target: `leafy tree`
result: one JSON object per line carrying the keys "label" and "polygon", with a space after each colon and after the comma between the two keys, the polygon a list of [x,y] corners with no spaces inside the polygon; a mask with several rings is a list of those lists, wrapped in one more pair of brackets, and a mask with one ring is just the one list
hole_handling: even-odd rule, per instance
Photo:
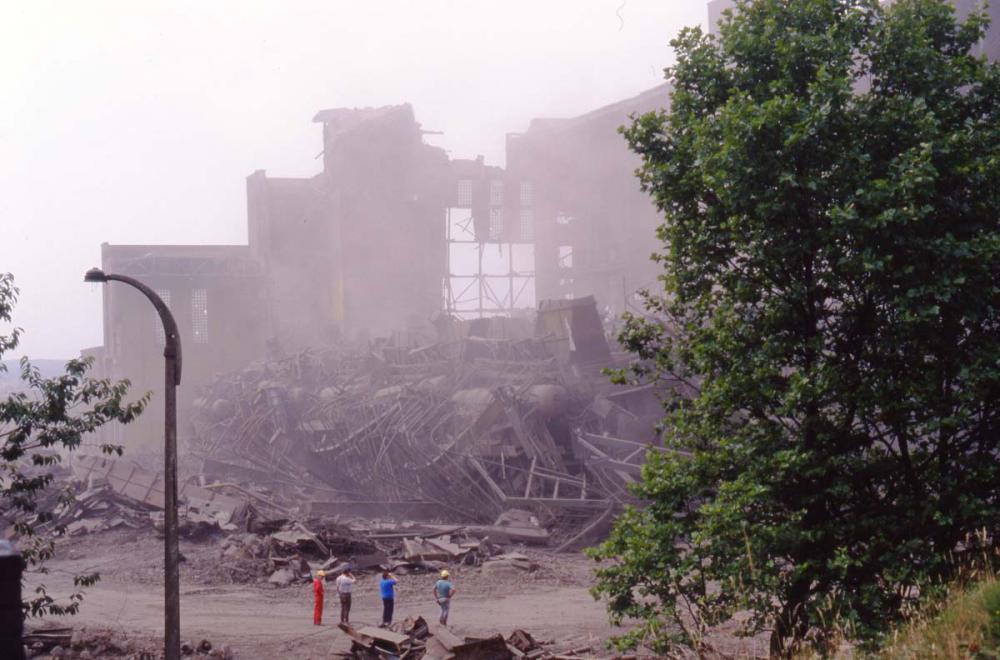
{"label": "leafy tree", "polygon": [[[134,403],[125,400],[129,387],[128,381],[95,380],[86,376],[92,360],[80,359],[68,361],[63,375],[47,380],[25,357],[20,363],[24,387],[0,400],[0,515],[19,537],[19,549],[28,566],[44,572],[44,563],[54,555],[56,539],[64,533],[64,528],[53,524],[53,511],[41,505],[42,495],[58,492],[57,506],[72,502],[72,493],[54,483],[51,467],[61,461],[61,452],[76,450],[84,437],[111,421],[128,423],[141,413],[149,398],[148,394]],[[23,605],[32,616],[75,614],[83,596],[78,592],[71,594],[67,603],[58,603],[42,585]],[[0,274],[0,323],[9,324],[18,293],[11,274]],[[0,356],[17,348],[21,331],[14,327],[9,334],[0,335]],[[76,587],[89,586],[99,578],[92,573],[73,577]],[[101,449],[104,453],[121,455],[121,447],[102,443]],[[5,371],[7,366],[0,362],[0,371]]]}
{"label": "leafy tree", "polygon": [[961,23],[941,0],[899,0],[886,7],[873,0],[740,0],[715,37],[687,28],[673,41],[678,63],[666,72],[674,87],[671,110],[637,117],[624,135],[643,161],[637,175],[666,218],[660,229],[663,294],[646,296],[655,321],[629,316],[622,339],[641,361],[621,378],[687,377],[701,389],[691,401],[675,401],[665,420],[665,442],[694,456],[651,455],[637,491],[650,505],[621,515],[609,540],[592,553],[610,562],[599,570],[595,595],[606,598],[613,621],[641,621],[620,643],[645,642],[662,651],[678,640],[697,646],[705,629],[746,609],[748,633],[771,627],[771,653],[785,655],[805,640],[821,647],[834,619],[862,639],[871,640],[921,595],[954,573],[963,538],[981,527],[995,535],[1000,515],[1000,67],[973,55],[988,23],[983,12]]}

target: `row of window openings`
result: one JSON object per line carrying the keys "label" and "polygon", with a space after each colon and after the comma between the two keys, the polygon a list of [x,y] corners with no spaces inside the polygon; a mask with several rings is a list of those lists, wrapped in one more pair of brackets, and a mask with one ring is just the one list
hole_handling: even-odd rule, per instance
{"label": "row of window openings", "polygon": [[[519,242],[534,242],[534,216],[532,208],[520,209],[519,220]],[[491,208],[490,213],[489,236],[491,240],[500,240],[504,238],[504,230],[503,211],[499,208]]]}
{"label": "row of window openings", "polygon": [[[192,289],[190,302],[191,306],[192,339],[195,344],[207,344],[209,340],[208,327],[208,317],[207,290],[203,288]],[[154,317],[156,341],[161,346],[165,344],[165,335],[162,323],[158,316]],[[171,291],[163,289],[156,289],[156,292],[169,308],[171,304]]]}
{"label": "row of window openings", "polygon": [[[532,209],[522,209],[520,213],[520,242],[532,242],[534,238],[534,221]],[[490,218],[489,234],[491,240],[500,240],[504,237],[503,216],[501,209],[491,209]],[[569,269],[573,267],[573,246],[558,246],[558,267],[562,269]],[[567,217],[560,214],[559,218]]]}
{"label": "row of window openings", "polygon": [[[533,242],[535,237],[534,230],[534,213],[532,208],[521,208],[519,214],[519,242]],[[501,240],[504,236],[504,214],[502,208],[490,207],[490,213],[489,234],[490,240]],[[556,224],[561,225],[570,225],[574,219],[574,217],[559,213],[556,217]]]}
{"label": "row of window openings", "polygon": [[[463,179],[458,181],[457,196],[457,205],[461,207],[468,207],[472,206],[472,200],[473,180]],[[504,182],[499,180],[491,180],[489,189],[490,193],[490,206],[502,206],[504,202]],[[521,182],[519,185],[519,198],[521,206],[532,206],[533,190],[531,182]]]}
{"label": "row of window openings", "polygon": [[[207,344],[209,339],[208,326],[207,290],[202,288],[192,290],[191,295],[192,338],[195,344]],[[558,264],[560,269],[570,269],[573,265],[573,246],[558,246]],[[532,240],[525,236],[526,227],[530,233],[531,227],[531,221],[530,210],[527,210],[528,216],[522,211],[521,222],[522,240]],[[161,346],[165,344],[165,335],[161,320],[156,316],[155,321],[155,330],[157,343]],[[171,304],[171,291],[157,288],[156,292],[169,308]],[[560,285],[572,285],[573,278],[560,278]],[[502,216],[498,216],[497,237],[502,233]],[[491,236],[494,230],[494,219],[491,214]]]}
{"label": "row of window openings", "polygon": [[[519,242],[533,242],[535,237],[534,230],[534,213],[532,208],[522,208],[519,213]],[[490,215],[489,234],[490,240],[501,240],[504,236],[504,216],[502,208],[490,208]],[[573,217],[561,213],[556,216],[556,223],[560,225],[569,225],[574,221]]]}

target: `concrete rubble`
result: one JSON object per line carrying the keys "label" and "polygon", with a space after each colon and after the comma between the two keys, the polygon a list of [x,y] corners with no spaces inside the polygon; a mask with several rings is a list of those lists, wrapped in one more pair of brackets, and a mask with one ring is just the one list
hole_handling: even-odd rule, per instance
{"label": "concrete rubble", "polygon": [[[438,320],[434,339],[401,335],[360,348],[343,345],[260,361],[241,371],[219,376],[196,401],[189,452],[201,460],[204,478],[251,484],[269,489],[315,517],[341,516],[463,524],[468,534],[503,543],[550,544],[553,528],[565,539],[634,500],[628,486],[636,480],[662,409],[651,389],[613,387],[601,370],[613,358],[593,298],[542,304],[534,327],[514,319]],[[456,548],[427,547],[410,547],[410,553],[439,561],[457,556]],[[527,518],[502,517],[510,510],[526,511]]]}
{"label": "concrete rubble", "polygon": [[525,556],[515,552],[506,553],[500,544],[470,533],[468,528],[430,525],[393,528],[347,527],[320,520],[308,520],[312,530],[299,523],[288,525],[280,531],[264,536],[252,533],[232,534],[221,545],[222,566],[234,572],[235,581],[254,581],[267,574],[268,582],[280,586],[311,580],[317,570],[325,570],[328,581],[332,581],[348,568],[361,573],[388,570],[401,575],[413,573],[434,572],[453,565],[482,566],[484,570],[494,570],[493,565],[512,567],[517,570],[531,571],[538,567]]}
{"label": "concrete rubble", "polygon": [[349,649],[334,653],[335,657],[348,658],[356,660],[387,660],[391,658],[418,660],[422,658],[428,660],[533,660],[537,659],[560,660],[580,657],[591,652],[590,648],[556,650],[557,646],[551,642],[540,643],[524,630],[516,630],[506,637],[498,633],[489,637],[460,637],[445,626],[430,624],[420,617],[393,624],[388,629],[369,626],[355,628],[347,624],[338,624],[351,642]]}
{"label": "concrete rubble", "polygon": [[[398,336],[362,347],[342,345],[273,358],[222,376],[202,391],[186,432],[179,495],[181,533],[188,541],[209,541],[216,546],[199,557],[198,579],[286,588],[307,583],[323,568],[330,582],[348,568],[359,573],[421,574],[461,565],[508,583],[540,569],[526,548],[576,549],[599,539],[624,504],[639,504],[630,491],[649,451],[662,451],[652,430],[663,409],[649,387],[613,387],[600,368],[614,361],[592,298],[541,306],[535,326],[513,319],[438,320],[435,339]],[[76,455],[55,470],[54,486],[43,494],[43,509],[55,512],[51,519],[28,515],[23,520],[74,537],[122,528],[163,533],[164,480],[157,466],[108,455]],[[353,643],[349,657],[466,658],[569,658],[573,649],[556,650],[536,643],[523,631],[480,639],[463,638],[418,619],[390,630],[344,628]],[[32,632],[34,655],[81,658],[94,656],[92,648],[71,643],[72,630]],[[230,657],[206,642],[187,645],[191,656]],[[142,650],[120,654],[142,659]]]}
{"label": "concrete rubble", "polygon": [[[107,630],[91,630],[86,628],[56,627],[46,626],[29,631],[24,635],[25,657],[30,658],[77,660],[96,660],[100,658],[119,658],[123,660],[155,660],[162,657],[162,643],[154,638],[144,639],[130,637],[119,631]],[[235,660],[237,656],[228,645],[214,645],[208,638],[196,641],[192,640],[182,642],[181,651],[183,656],[208,660]]]}
{"label": "concrete rubble", "polygon": [[[543,307],[534,329],[506,318],[467,322],[439,319],[437,341],[408,345],[401,339],[376,343],[362,351],[341,346],[274,359],[222,377],[204,391],[185,454],[186,476],[179,485],[181,534],[187,539],[218,539],[218,563],[213,572],[234,583],[262,582],[282,586],[308,581],[322,567],[331,579],[350,566],[355,571],[423,572],[455,565],[479,566],[491,574],[510,575],[536,568],[519,550],[527,546],[574,549],[598,540],[622,505],[637,502],[629,492],[648,451],[664,451],[654,446],[653,422],[662,412],[649,388],[619,389],[593,365],[608,363],[609,349],[592,298]],[[52,489],[52,521],[33,520],[75,536],[123,527],[162,531],[164,492],[162,473],[113,456],[75,455],[59,479],[76,497]]]}
{"label": "concrete rubble", "polygon": [[[214,540],[219,544],[218,570],[227,574],[231,583],[267,582],[281,587],[312,580],[316,570],[323,569],[331,581],[349,567],[356,572],[376,572],[388,569],[400,574],[435,571],[457,564],[488,566],[493,564],[510,563],[523,570],[534,570],[523,555],[504,554],[504,545],[538,543],[548,540],[548,532],[527,511],[509,511],[491,526],[418,523],[391,523],[357,519],[341,522],[336,517],[266,517],[248,496],[241,500],[189,485],[182,489],[180,518],[182,535],[191,540]],[[162,531],[162,511],[156,506],[155,490],[146,487],[150,473],[137,466],[113,459],[82,456],[73,461],[74,480],[67,481],[69,491],[63,491],[66,502],[56,508],[56,516],[46,525],[64,526],[67,536],[95,533],[124,526],[135,529]],[[121,481],[114,475],[128,472],[130,480]],[[273,511],[288,511],[279,505],[271,505]],[[77,490],[74,498],[65,498],[66,493]],[[136,491],[127,484],[144,486]]]}

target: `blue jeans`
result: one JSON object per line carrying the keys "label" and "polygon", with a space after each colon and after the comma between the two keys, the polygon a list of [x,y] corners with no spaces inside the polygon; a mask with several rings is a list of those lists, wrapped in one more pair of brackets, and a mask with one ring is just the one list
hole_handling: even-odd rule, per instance
{"label": "blue jeans", "polygon": [[450,610],[450,598],[438,598],[437,601],[441,609],[440,619],[439,620],[441,624],[446,625]]}

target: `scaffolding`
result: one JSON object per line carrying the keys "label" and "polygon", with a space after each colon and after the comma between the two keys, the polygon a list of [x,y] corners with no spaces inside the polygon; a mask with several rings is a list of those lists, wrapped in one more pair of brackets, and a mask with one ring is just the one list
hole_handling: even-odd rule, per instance
{"label": "scaffolding", "polygon": [[[491,240],[482,240],[477,236],[472,209],[463,207],[446,207],[447,273],[444,284],[445,308],[451,316],[461,319],[470,319],[497,316],[515,317],[535,308],[535,281],[533,240],[518,241],[504,240],[504,231],[493,231],[494,212],[499,211],[496,215],[502,218],[502,211],[495,207],[491,208]],[[498,252],[495,256],[487,254],[495,248]]]}

